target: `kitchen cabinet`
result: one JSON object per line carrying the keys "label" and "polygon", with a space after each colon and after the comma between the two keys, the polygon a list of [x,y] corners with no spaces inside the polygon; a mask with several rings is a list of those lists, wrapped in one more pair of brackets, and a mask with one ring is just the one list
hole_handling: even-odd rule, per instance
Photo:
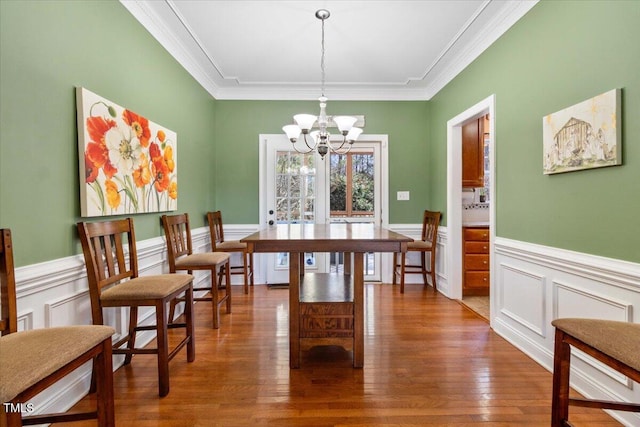
{"label": "kitchen cabinet", "polygon": [[482,117],[462,126],[462,187],[484,187],[484,136],[485,118]]}
{"label": "kitchen cabinet", "polygon": [[490,262],[489,245],[489,227],[463,227],[463,296],[480,295],[489,295],[490,272],[489,271]]}

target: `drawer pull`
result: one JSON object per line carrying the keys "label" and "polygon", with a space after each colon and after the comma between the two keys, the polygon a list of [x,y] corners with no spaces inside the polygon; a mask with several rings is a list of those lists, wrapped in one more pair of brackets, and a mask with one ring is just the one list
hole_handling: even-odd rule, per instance
{"label": "drawer pull", "polygon": [[484,280],[482,281],[485,281],[486,283],[487,279],[486,277],[482,279]]}
{"label": "drawer pull", "polygon": [[487,246],[483,246],[484,251],[485,250],[488,249]]}
{"label": "drawer pull", "polygon": [[486,266],[487,262],[488,261],[483,261],[483,265],[484,263]]}

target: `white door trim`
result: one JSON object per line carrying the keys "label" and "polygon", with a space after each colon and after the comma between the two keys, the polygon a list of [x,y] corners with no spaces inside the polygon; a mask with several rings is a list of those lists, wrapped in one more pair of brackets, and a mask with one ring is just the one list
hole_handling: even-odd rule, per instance
{"label": "white door trim", "polygon": [[[490,123],[490,138],[489,142],[490,164],[490,261],[490,294],[493,295],[495,272],[494,264],[495,217],[495,206],[496,200],[495,181],[495,95],[491,95],[448,121],[447,126],[447,221],[448,238],[446,256],[448,260],[447,277],[450,284],[448,297],[454,299],[462,299],[462,125],[485,114],[489,113]],[[492,302],[491,311],[496,306]]]}

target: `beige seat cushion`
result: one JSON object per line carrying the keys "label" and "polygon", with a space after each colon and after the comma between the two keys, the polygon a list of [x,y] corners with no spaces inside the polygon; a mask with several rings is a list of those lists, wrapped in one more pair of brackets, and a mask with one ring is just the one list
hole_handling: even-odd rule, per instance
{"label": "beige seat cushion", "polygon": [[247,248],[247,244],[243,242],[237,241],[223,241],[225,242],[217,243],[216,246],[216,250],[229,251],[237,251],[244,250]]}
{"label": "beige seat cushion", "polygon": [[28,388],[74,360],[87,351],[104,340],[112,336],[115,332],[110,326],[73,326],[31,330],[9,334],[0,338],[0,402],[7,402]]}
{"label": "beige seat cushion", "polygon": [[182,257],[176,260],[176,268],[183,269],[189,269],[189,267],[197,267],[201,268],[207,266],[215,267],[228,261],[230,257],[229,253],[215,252],[208,252],[204,253],[196,253]]}
{"label": "beige seat cushion", "polygon": [[163,298],[183,288],[186,288],[193,280],[193,276],[189,274],[164,274],[158,275],[143,276],[129,280],[105,290],[101,294],[101,300],[106,301],[110,301],[124,299],[134,300],[141,299],[148,299]]}
{"label": "beige seat cushion", "polygon": [[420,240],[416,240],[412,242],[409,242],[407,245],[408,250],[427,250],[431,248],[432,247],[431,242],[427,242]]}
{"label": "beige seat cushion", "polygon": [[640,324],[626,322],[590,319],[567,318],[553,320],[552,325],[579,340],[622,362],[636,370],[640,371]]}

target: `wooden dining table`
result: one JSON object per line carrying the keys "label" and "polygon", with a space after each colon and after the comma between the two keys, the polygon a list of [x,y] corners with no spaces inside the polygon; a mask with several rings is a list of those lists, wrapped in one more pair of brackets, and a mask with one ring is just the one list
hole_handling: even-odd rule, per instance
{"label": "wooden dining table", "polygon": [[[353,348],[353,368],[362,368],[364,363],[364,254],[372,252],[406,252],[407,244],[414,239],[372,224],[358,224],[340,223],[336,224],[281,224],[263,229],[242,239],[247,244],[249,252],[285,252],[289,254],[289,322],[290,368],[300,368],[300,346],[323,345],[335,342]],[[303,254],[311,252],[345,252],[345,260],[353,255],[353,264],[343,273],[304,273]]]}

